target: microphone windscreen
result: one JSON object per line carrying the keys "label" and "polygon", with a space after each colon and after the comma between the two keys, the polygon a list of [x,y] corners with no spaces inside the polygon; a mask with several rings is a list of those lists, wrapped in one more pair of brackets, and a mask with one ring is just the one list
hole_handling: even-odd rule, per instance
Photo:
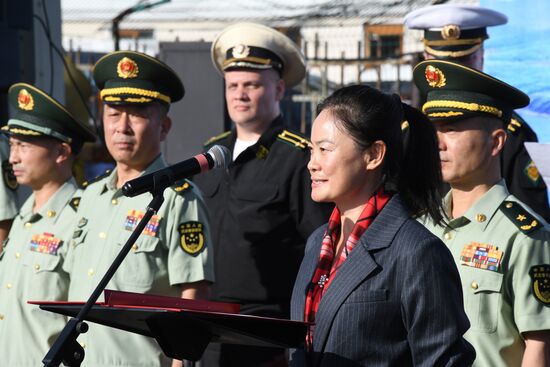
{"label": "microphone windscreen", "polygon": [[219,145],[215,145],[209,149],[207,153],[211,156],[214,162],[214,167],[213,165],[212,169],[220,168],[224,167],[223,168],[227,169],[231,161],[231,153],[227,147]]}

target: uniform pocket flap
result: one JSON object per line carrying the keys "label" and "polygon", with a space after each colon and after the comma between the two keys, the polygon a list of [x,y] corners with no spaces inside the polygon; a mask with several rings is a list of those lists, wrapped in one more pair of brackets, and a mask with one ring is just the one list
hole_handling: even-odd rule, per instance
{"label": "uniform pocket flap", "polygon": [[32,268],[36,273],[45,272],[50,272],[55,270],[61,260],[61,256],[57,255],[53,255],[44,253],[37,253],[31,252],[23,257],[23,264]]}
{"label": "uniform pocket flap", "polygon": [[462,275],[465,282],[465,286],[469,287],[475,294],[485,292],[501,292],[502,285],[503,281],[503,274],[489,270],[473,268],[468,268],[466,272],[463,268]]}
{"label": "uniform pocket flap", "polygon": [[[159,237],[154,237],[147,235],[141,234],[133,245],[130,252],[139,253],[154,252],[159,242]],[[132,232],[130,231],[125,231],[120,234],[117,242],[119,246],[124,246],[129,238]]]}

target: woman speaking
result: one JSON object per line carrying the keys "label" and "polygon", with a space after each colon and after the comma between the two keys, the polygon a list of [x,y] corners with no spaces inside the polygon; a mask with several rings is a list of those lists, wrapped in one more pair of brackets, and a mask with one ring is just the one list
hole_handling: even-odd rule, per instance
{"label": "woman speaking", "polygon": [[367,86],[355,85],[338,90],[318,106],[318,115],[312,126],[309,170],[311,175],[312,199],[317,202],[332,202],[336,204],[327,224],[317,229],[308,239],[304,257],[294,287],[291,304],[292,319],[312,322],[304,349],[290,351],[291,366],[469,366],[475,358],[475,351],[462,337],[470,325],[463,309],[461,287],[456,266],[446,246],[414,219],[427,214],[439,223],[443,222],[440,195],[441,177],[437,140],[431,124],[419,111],[403,103],[397,95],[389,95]]}

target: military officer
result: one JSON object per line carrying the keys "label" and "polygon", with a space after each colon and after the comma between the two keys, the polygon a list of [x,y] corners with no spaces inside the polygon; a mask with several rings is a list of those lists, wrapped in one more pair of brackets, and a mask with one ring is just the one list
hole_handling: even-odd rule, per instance
{"label": "military officer", "polygon": [[2,182],[0,186],[0,253],[2,252],[3,242],[6,238],[11,227],[14,218],[18,210],[18,202],[16,192],[18,185],[16,179],[13,174],[9,160],[9,147],[7,139],[3,134],[0,138],[0,158],[1,164]]}
{"label": "military officer", "polygon": [[[171,121],[167,114],[170,104],[181,99],[184,94],[183,84],[173,70],[155,58],[136,52],[124,51],[109,53],[98,61],[93,70],[93,76],[103,102],[103,123],[106,145],[116,164],[115,169],[87,186],[82,196],[66,265],[71,277],[69,299],[82,301],[87,299],[142,217],[153,196],[149,193],[130,198],[123,196],[121,188],[126,181],[168,166],[161,153],[161,144],[171,128]],[[207,298],[209,284],[213,279],[209,229],[206,209],[193,183],[183,180],[164,192],[165,203],[151,220],[108,285],[107,289],[189,298]],[[85,348],[85,364],[92,366],[164,366],[172,363],[164,355],[154,339],[97,325],[91,325],[88,332],[80,336],[79,341]]]}
{"label": "military officer", "polygon": [[[210,211],[215,255],[216,282],[213,286],[213,300],[239,303],[243,313],[283,318],[288,318],[292,288],[303,254],[306,239],[313,230],[327,220],[330,214],[330,207],[315,203],[310,199],[311,183],[306,166],[309,159],[308,142],[303,136],[285,127],[279,104],[287,87],[292,87],[301,81],[305,74],[304,58],[296,45],[282,33],[262,25],[250,23],[238,23],[224,29],[212,44],[211,52],[214,65],[224,77],[227,109],[234,126],[231,130],[211,139],[205,145],[206,149],[215,144],[225,145],[233,154],[233,160],[227,171],[212,171],[196,177],[195,181],[202,191]],[[267,363],[274,366],[287,364],[283,350],[222,345],[220,350],[214,350],[219,345],[212,345],[207,352],[203,366],[261,366]]]}
{"label": "military officer", "polygon": [[428,98],[422,109],[434,124],[438,136],[443,180],[450,184],[451,190],[444,200],[449,220],[447,227],[440,227],[426,220],[426,226],[446,243],[452,252],[461,276],[465,308],[472,327],[464,336],[475,347],[477,354],[475,366],[549,366],[550,350],[550,232],[545,228],[546,223],[525,204],[509,193],[501,174],[500,161],[503,147],[508,136],[505,129],[513,110],[529,104],[529,97],[515,88],[484,73],[448,61],[430,60],[419,63],[415,68],[413,74],[415,84]]}
{"label": "military officer", "polygon": [[64,239],[71,234],[80,193],[71,172],[72,164],[84,142],[96,140],[89,127],[79,122],[60,104],[38,88],[24,83],[19,83],[10,87],[8,94],[10,103],[16,112],[2,131],[9,135],[11,149],[9,161],[12,165],[18,183],[29,186],[33,193],[25,202],[16,216],[0,260],[0,352],[3,366],[39,366],[42,359],[66,322],[65,317],[46,312],[26,303],[29,300],[67,300],[69,277],[62,269],[68,245]]}
{"label": "military officer", "polygon": [[[460,4],[446,4],[425,7],[409,13],[405,18],[405,23],[408,28],[424,30],[424,59],[442,59],[455,62],[482,71],[484,60],[484,53],[483,42],[488,38],[487,27],[501,25],[507,23],[507,17],[503,14],[493,10],[477,6]],[[534,142],[538,141],[536,133],[530,127],[517,113],[513,113],[506,126],[508,137],[502,154],[501,165],[502,174],[511,193],[546,219],[550,221],[550,208],[548,204],[547,188],[535,165],[527,153],[524,142]]]}

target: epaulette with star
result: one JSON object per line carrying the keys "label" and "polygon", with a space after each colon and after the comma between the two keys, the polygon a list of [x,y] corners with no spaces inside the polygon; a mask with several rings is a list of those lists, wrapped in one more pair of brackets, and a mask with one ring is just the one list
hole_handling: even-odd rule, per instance
{"label": "epaulette with star", "polygon": [[542,227],[542,223],[528,212],[520,203],[511,201],[504,201],[499,208],[518,228],[523,234],[528,234]]}
{"label": "epaulette with star", "polygon": [[111,174],[112,170],[108,169],[103,174],[99,175],[92,179],[88,181],[84,181],[81,186],[84,189],[89,186],[89,185],[98,181],[106,177]]}
{"label": "epaulette with star", "polygon": [[309,142],[309,140],[302,136],[290,131],[285,129],[277,136],[278,140],[283,142],[296,148],[303,150],[307,149]]}
{"label": "epaulette with star", "polygon": [[192,189],[192,185],[189,181],[184,179],[184,180],[179,181],[177,182],[173,185],[171,187],[176,193],[180,194],[180,195],[189,190]]}
{"label": "epaulette with star", "polygon": [[207,146],[208,146],[216,142],[217,141],[222,139],[226,137],[231,134],[231,131],[227,131],[225,132],[220,134],[209,139],[202,145]]}

